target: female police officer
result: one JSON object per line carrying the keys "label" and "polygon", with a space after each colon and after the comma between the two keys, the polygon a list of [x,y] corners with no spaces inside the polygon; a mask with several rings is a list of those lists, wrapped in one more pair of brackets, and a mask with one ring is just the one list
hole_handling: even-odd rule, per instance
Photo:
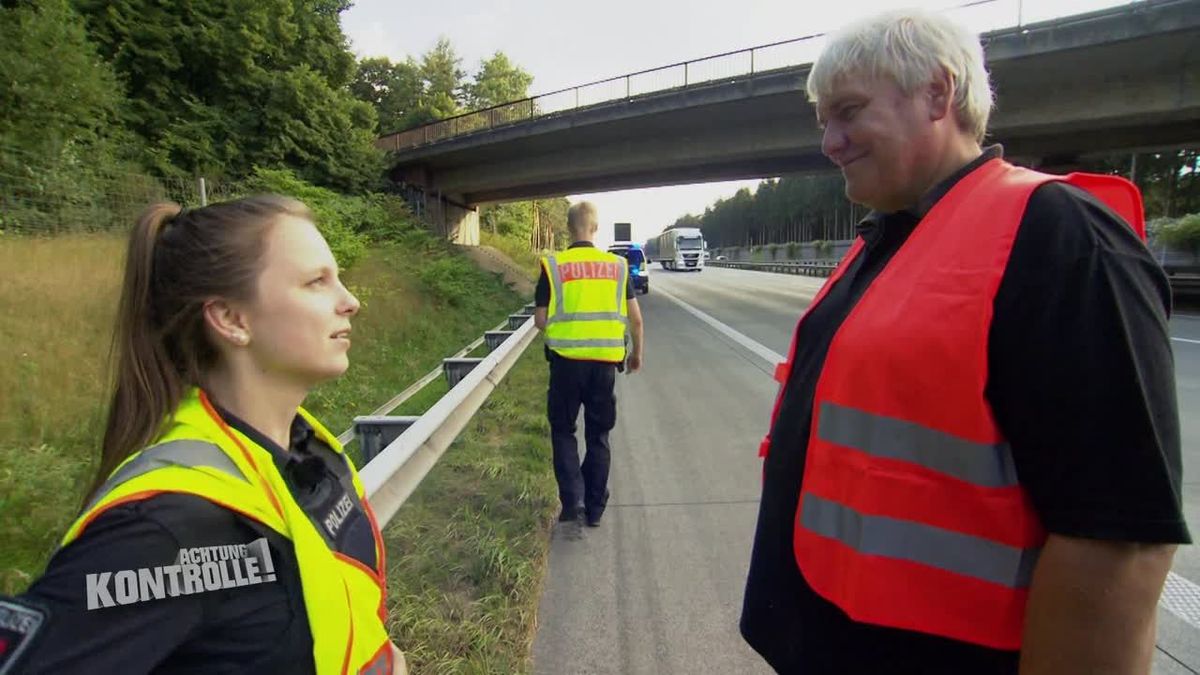
{"label": "female police officer", "polygon": [[114,346],[116,374],[97,479],[85,505],[44,574],[23,596],[1,603],[0,672],[41,673],[405,673],[404,657],[389,640],[385,627],[384,547],[356,472],[331,434],[300,406],[312,386],[341,374],[348,366],[350,322],[360,303],[339,281],[337,263],[304,204],[285,197],[260,196],[188,211],[169,203],[149,207],[131,235]]}

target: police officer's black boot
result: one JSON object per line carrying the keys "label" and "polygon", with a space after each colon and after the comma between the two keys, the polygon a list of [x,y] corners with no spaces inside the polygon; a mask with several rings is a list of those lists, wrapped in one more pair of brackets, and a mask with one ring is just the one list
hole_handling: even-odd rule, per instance
{"label": "police officer's black boot", "polygon": [[579,519],[584,513],[584,508],[583,504],[578,504],[573,508],[569,509],[564,506],[560,512],[560,515],[558,519],[559,522],[567,522]]}
{"label": "police officer's black boot", "polygon": [[605,495],[601,504],[588,510],[586,516],[586,524],[590,527],[598,527],[609,497],[611,493],[607,490],[605,490]]}

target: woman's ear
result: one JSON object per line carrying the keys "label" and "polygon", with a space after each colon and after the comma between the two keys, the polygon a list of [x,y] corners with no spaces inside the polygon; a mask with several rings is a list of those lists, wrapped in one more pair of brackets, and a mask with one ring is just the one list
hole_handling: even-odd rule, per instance
{"label": "woman's ear", "polygon": [[223,340],[233,345],[242,346],[249,344],[251,336],[249,324],[244,312],[228,301],[223,299],[212,299],[205,302],[203,306],[203,314],[205,323],[215,338]]}

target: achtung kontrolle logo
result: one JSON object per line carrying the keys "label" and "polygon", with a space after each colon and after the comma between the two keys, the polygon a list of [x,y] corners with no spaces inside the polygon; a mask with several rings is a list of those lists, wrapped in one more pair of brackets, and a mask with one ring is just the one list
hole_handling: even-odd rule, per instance
{"label": "achtung kontrolle logo", "polygon": [[248,544],[241,544],[180,549],[174,564],[147,568],[86,574],[87,609],[104,608],[203,592],[267,583],[275,580],[274,566],[266,539],[260,538]]}

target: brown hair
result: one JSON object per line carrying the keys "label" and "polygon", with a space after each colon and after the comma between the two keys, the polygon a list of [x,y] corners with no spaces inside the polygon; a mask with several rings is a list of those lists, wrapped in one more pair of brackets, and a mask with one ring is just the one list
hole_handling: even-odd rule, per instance
{"label": "brown hair", "polygon": [[269,228],[283,214],[312,219],[311,211],[301,202],[286,197],[267,194],[185,211],[176,203],[151,204],[142,214],[130,235],[120,302],[113,339],[113,390],[97,473],[86,500],[96,491],[123,460],[152,443],[164,431],[163,426],[190,386],[199,385],[202,375],[215,363],[219,353],[206,336],[203,303],[215,297],[245,299],[252,297]]}

